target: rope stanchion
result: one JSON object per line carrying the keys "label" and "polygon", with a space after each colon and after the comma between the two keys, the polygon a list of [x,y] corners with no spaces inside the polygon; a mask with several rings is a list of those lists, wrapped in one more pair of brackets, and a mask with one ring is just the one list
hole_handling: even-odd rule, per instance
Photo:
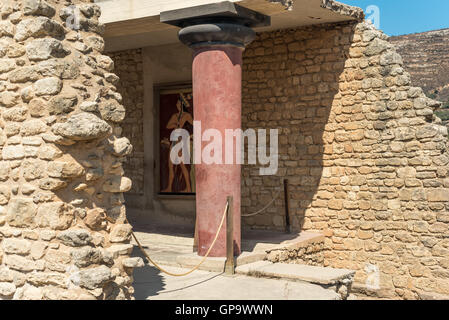
{"label": "rope stanchion", "polygon": [[[179,274],[173,273],[166,270],[159,265],[148,255],[143,247],[137,238],[134,232],[131,233],[133,237],[141,251],[149,262],[162,272],[166,274],[171,276],[178,277],[186,276],[190,274],[196,270],[204,263],[211,251],[215,244],[217,240],[224,223],[229,206],[229,202],[227,200],[226,204],[222,219],[217,232],[213,241],[206,254],[203,258],[198,265],[197,265],[192,269],[187,272]],[[126,219],[127,223],[130,223],[127,221]]]}
{"label": "rope stanchion", "polygon": [[[223,226],[229,207],[229,201],[227,200],[224,212],[218,229],[214,239],[210,247],[203,258],[198,265],[197,265],[192,269],[187,272],[179,274],[173,273],[166,270],[159,265],[148,255],[138,239],[134,232],[131,232],[132,236],[136,242],[139,248],[144,255],[148,262],[153,265],[162,272],[166,274],[171,276],[180,277],[185,276],[190,274],[199,268],[206,260],[214,246],[218,238],[220,232]],[[271,206],[281,193],[283,189],[279,189],[277,193],[273,198],[265,207],[258,211],[250,214],[241,215],[241,217],[251,217],[257,215],[261,213]],[[128,220],[125,221],[129,224]]]}

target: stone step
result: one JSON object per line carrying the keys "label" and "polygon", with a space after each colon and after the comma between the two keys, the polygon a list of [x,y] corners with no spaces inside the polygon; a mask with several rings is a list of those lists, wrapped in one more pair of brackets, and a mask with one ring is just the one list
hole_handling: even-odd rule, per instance
{"label": "stone step", "polygon": [[301,281],[320,285],[326,288],[330,288],[341,294],[343,299],[347,299],[351,287],[355,271],[346,269],[339,269],[298,264],[274,263],[267,261],[259,261],[254,263],[238,266],[235,273],[250,276],[268,278],[274,278],[292,281]]}
{"label": "stone step", "polygon": [[[317,256],[316,250],[309,252],[315,246],[324,244],[324,235],[310,232],[302,232],[298,234],[293,233],[289,234],[285,233],[256,230],[248,230],[244,232],[246,237],[242,241],[242,247],[243,251],[236,259],[236,267],[264,260],[269,260],[273,262],[282,262],[284,257],[296,256],[295,262],[296,264],[298,259],[302,259],[300,263],[304,263],[315,262],[305,257]],[[135,233],[140,242],[149,256],[159,265],[186,268],[192,268],[199,264],[203,257],[198,256],[193,250],[194,239],[181,233],[177,229],[173,231],[178,231],[176,234],[160,234],[154,231],[149,231],[145,232],[137,231]],[[202,270],[216,272],[223,272],[226,260],[225,258],[208,258],[198,269]],[[137,244],[132,240],[135,250],[138,251]]]}
{"label": "stone step", "polygon": [[267,253],[278,250],[281,251],[297,250],[301,248],[310,246],[317,243],[324,243],[325,236],[319,233],[309,232],[293,233],[287,234],[289,233],[270,232],[265,230],[251,230],[249,231],[244,231],[242,241],[242,247],[243,251],[262,252],[262,251]]}
{"label": "stone step", "polygon": [[236,267],[236,273],[248,275],[252,275],[261,277],[278,278],[289,280],[296,280],[319,284],[326,285],[334,285],[346,280],[352,281],[355,271],[344,269],[338,269],[326,267],[321,267],[296,264],[274,263],[267,261],[259,261],[252,263],[243,265]]}
{"label": "stone step", "polygon": [[266,260],[276,263],[290,263],[312,265],[321,265],[324,259],[323,252],[325,236],[319,233],[309,232],[301,232],[290,239],[276,244],[267,244],[259,243],[257,249],[266,251]]}

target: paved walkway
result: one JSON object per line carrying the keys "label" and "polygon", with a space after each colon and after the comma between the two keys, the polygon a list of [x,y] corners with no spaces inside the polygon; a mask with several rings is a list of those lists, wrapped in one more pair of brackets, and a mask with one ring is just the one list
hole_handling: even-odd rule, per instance
{"label": "paved walkway", "polygon": [[[155,268],[149,265],[134,270],[134,278],[135,298],[139,300],[175,300],[179,299],[186,300],[302,300],[333,300],[340,299],[339,295],[333,291],[324,289],[320,286],[308,283],[250,277],[243,275],[237,275],[230,277],[223,274],[199,270],[185,277],[174,277],[163,274]],[[177,273],[185,272],[189,269],[181,269],[175,258],[180,255],[191,254],[193,246],[193,229],[191,225],[161,224],[142,225],[136,223],[135,231],[139,240],[153,259],[162,264],[167,270]],[[299,235],[291,235],[280,232],[254,231],[245,231],[242,245],[246,251],[263,250],[267,246],[271,246],[282,242],[296,239]],[[139,250],[135,247],[133,255],[143,257]]]}
{"label": "paved walkway", "polygon": [[[324,289],[319,286],[307,283],[249,277],[241,275],[229,276],[223,274],[204,271],[197,271],[185,277],[174,277],[163,274],[150,265],[134,270],[134,277],[135,299],[141,300],[235,300],[337,300],[341,297],[333,291]],[[188,270],[167,266],[167,270],[177,273],[181,273]],[[134,256],[142,256],[135,249]]]}

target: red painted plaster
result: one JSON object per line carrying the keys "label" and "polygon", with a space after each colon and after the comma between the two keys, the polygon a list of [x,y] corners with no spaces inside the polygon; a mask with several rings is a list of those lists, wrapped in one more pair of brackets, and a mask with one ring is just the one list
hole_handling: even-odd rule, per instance
{"label": "red painted plaster", "polygon": [[[241,128],[242,72],[242,48],[227,46],[220,47],[212,46],[199,48],[194,52],[193,69],[194,121],[201,121],[201,131],[212,128],[220,131],[223,138],[222,162],[225,163],[224,139],[225,135],[225,129],[234,129]],[[234,248],[236,256],[240,253],[241,239],[240,206],[241,190],[241,166],[237,164],[228,165],[206,164],[196,164],[196,210],[198,222],[198,254],[204,256],[208,250],[218,229],[224,210],[227,196],[232,195],[234,199]],[[217,241],[210,255],[212,257],[226,257],[226,225],[224,225]],[[203,149],[209,142],[202,142]]]}

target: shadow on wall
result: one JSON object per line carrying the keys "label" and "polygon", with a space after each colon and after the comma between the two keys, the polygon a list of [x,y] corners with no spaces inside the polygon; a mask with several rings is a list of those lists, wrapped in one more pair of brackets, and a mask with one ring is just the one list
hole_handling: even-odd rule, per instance
{"label": "shadow on wall", "polygon": [[[347,24],[338,25],[334,24],[303,28],[295,30],[284,30],[259,34],[257,39],[246,51],[244,57],[243,88],[243,109],[242,120],[244,129],[253,128],[279,129],[279,170],[275,176],[259,176],[258,166],[244,166],[242,172],[242,214],[248,214],[265,206],[276,194],[278,189],[283,187],[283,179],[289,179],[290,220],[294,231],[299,231],[303,228],[306,212],[309,219],[314,219],[314,211],[321,205],[326,208],[331,195],[323,199],[317,199],[317,191],[326,189],[320,185],[325,165],[325,156],[339,151],[333,149],[334,133],[326,130],[336,119],[336,113],[331,113],[331,109],[336,107],[341,109],[341,105],[335,105],[334,100],[339,94],[339,81],[349,55],[349,50],[354,34],[353,28]],[[270,208],[260,215],[243,219],[243,226],[258,229],[272,229],[283,230],[285,226],[285,211],[283,193]],[[358,110],[345,110],[351,116],[357,114]],[[314,208],[309,208],[313,200]]]}

